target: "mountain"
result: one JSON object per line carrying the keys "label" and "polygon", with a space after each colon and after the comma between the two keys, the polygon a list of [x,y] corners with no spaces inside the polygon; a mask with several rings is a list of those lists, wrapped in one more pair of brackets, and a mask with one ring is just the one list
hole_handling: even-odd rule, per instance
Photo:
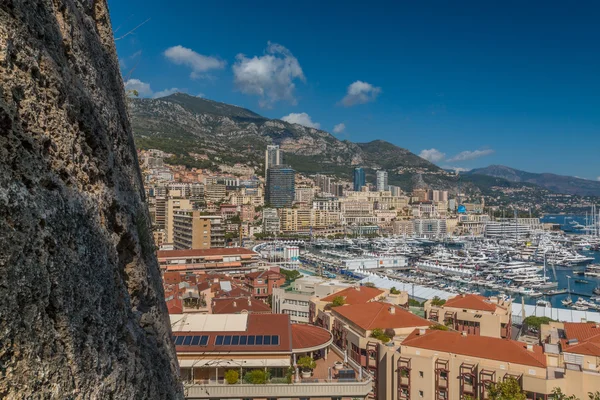
{"label": "mountain", "polygon": [[468,175],[484,175],[492,177],[501,178],[512,182],[533,184],[547,189],[551,192],[584,196],[600,196],[600,182],[567,176],[558,175],[550,173],[533,173],[522,171],[505,166],[499,165],[492,165],[484,168],[474,169],[466,173]]}
{"label": "mountain", "polygon": [[451,175],[428,161],[421,158],[407,150],[378,139],[368,143],[356,143],[339,139],[325,131],[275,119],[271,120],[244,108],[180,93],[158,99],[130,99],[130,111],[136,144],[140,149],[157,148],[174,154],[174,161],[189,166],[206,167],[211,164],[243,162],[260,168],[256,171],[261,172],[264,159],[264,150],[268,144],[278,144],[284,153],[284,162],[304,173],[327,172],[345,178],[350,178],[354,166],[366,167],[368,175],[377,169],[384,168],[390,172],[390,183],[399,182],[406,190],[411,187],[415,174],[420,174],[425,182],[432,184],[446,183],[451,186],[454,181],[443,178]]}

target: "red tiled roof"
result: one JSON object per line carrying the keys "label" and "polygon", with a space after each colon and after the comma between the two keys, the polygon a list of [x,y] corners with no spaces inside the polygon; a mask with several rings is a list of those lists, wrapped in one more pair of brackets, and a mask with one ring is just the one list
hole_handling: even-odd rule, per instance
{"label": "red tiled roof", "polygon": [[246,278],[254,279],[264,277],[279,279],[284,279],[285,277],[284,275],[276,271],[270,270],[265,270],[261,271],[258,271],[245,274]]}
{"label": "red tiled roof", "polygon": [[233,255],[241,255],[245,254],[254,255],[259,254],[249,249],[238,247],[231,248],[217,248],[205,249],[183,250],[163,250],[157,251],[157,258],[172,258],[195,257],[215,256],[220,255],[230,256]]}
{"label": "red tiled roof", "polygon": [[230,314],[241,313],[243,310],[251,313],[271,313],[271,308],[262,301],[246,297],[238,297],[236,298],[222,298],[214,299],[215,303],[212,310],[212,314]]}
{"label": "red tiled roof", "polygon": [[328,302],[332,302],[336,297],[341,296],[345,298],[345,304],[350,305],[355,304],[359,304],[369,302],[385,293],[384,291],[376,288],[372,288],[367,286],[362,286],[358,287],[350,287],[330,295],[321,299],[323,301]]}
{"label": "red tiled roof", "polygon": [[[567,339],[561,341],[562,349],[565,352],[577,354],[588,355],[600,357],[600,326],[595,323],[571,323],[565,322],[564,325],[565,335]],[[578,343],[570,345],[566,342],[571,339],[577,339]]]}
{"label": "red tiled roof", "polygon": [[533,351],[528,351],[526,343],[511,340],[474,335],[469,335],[463,336],[461,333],[455,332],[435,330],[426,330],[425,335],[419,335],[419,331],[415,330],[402,342],[402,346],[418,348],[476,357],[486,359],[508,362],[516,364],[545,368],[546,366],[546,360],[541,346],[533,346]]}
{"label": "red tiled roof", "polygon": [[470,294],[464,295],[459,295],[450,299],[448,299],[444,305],[444,307],[460,308],[473,310],[495,312],[496,310],[496,305],[490,302],[486,297],[478,295]]}
{"label": "red tiled roof", "polygon": [[332,334],[327,330],[323,328],[312,325],[304,324],[292,324],[291,328],[292,332],[292,348],[296,350],[312,348],[322,346],[328,343],[332,338]]}
{"label": "red tiled roof", "polygon": [[[433,323],[409,312],[402,308],[388,303],[380,302],[369,302],[369,303],[349,305],[332,308],[332,313],[337,314],[359,326],[361,328],[367,330],[372,330],[376,328],[385,329],[395,329],[413,327],[425,327],[433,325]],[[389,309],[394,308],[393,314]]]}

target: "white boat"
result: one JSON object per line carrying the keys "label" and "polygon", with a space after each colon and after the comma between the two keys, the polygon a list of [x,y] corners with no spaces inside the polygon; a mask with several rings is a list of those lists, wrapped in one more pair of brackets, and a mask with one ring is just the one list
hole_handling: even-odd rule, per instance
{"label": "white boat", "polygon": [[548,301],[541,299],[536,302],[537,307],[538,306],[543,307],[551,307],[551,303]]}

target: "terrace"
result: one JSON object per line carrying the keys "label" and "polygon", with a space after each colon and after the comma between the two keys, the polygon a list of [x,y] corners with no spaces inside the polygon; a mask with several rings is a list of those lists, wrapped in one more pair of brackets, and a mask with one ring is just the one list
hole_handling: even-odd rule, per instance
{"label": "terrace", "polygon": [[[349,363],[344,363],[344,358],[339,349],[327,352],[327,358],[319,357],[315,360],[316,364],[310,377],[304,379],[297,367],[289,382],[286,378],[272,378],[263,384],[255,384],[245,383],[243,379],[234,384],[229,384],[219,373],[217,365],[211,364],[204,366],[211,369],[207,379],[200,379],[188,380],[185,386],[185,393],[186,399],[213,399],[246,398],[329,398],[337,399],[346,398],[357,398],[366,399],[372,389],[372,381],[370,376]],[[287,368],[268,368],[275,375],[285,374]],[[225,363],[231,368],[240,368],[238,361],[229,360]],[[226,366],[220,362],[221,372],[225,371]],[[199,373],[193,375],[199,378]]]}

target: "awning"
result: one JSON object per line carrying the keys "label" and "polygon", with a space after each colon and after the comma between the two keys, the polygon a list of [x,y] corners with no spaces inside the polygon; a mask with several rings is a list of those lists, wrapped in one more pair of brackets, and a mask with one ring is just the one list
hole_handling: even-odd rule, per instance
{"label": "awning", "polygon": [[237,359],[233,360],[215,359],[206,358],[208,359],[200,359],[196,360],[192,359],[185,359],[179,360],[179,366],[184,368],[197,367],[232,367],[230,368],[237,367],[288,367],[292,364],[290,358],[280,359]]}

